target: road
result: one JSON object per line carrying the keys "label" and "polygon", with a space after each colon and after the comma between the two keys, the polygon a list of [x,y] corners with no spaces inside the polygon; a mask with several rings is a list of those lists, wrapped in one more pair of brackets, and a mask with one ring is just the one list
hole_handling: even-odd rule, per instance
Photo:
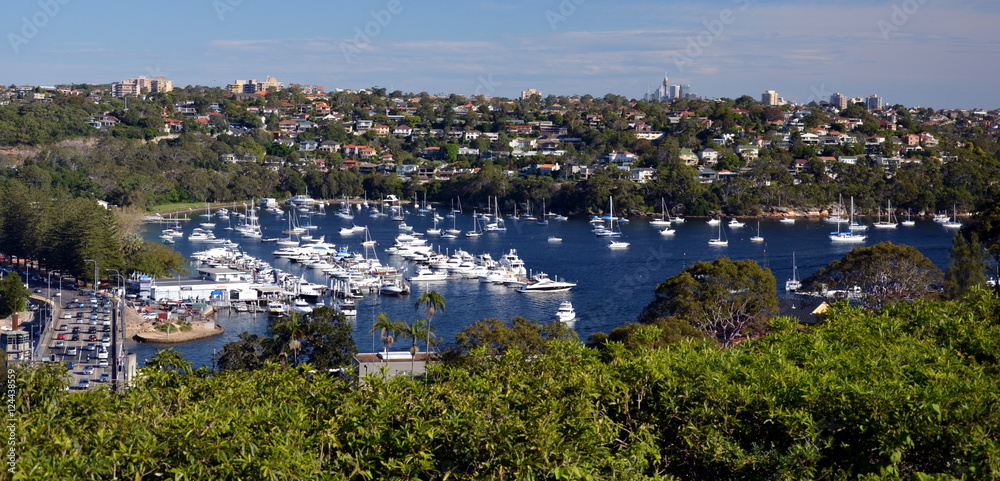
{"label": "road", "polygon": [[[29,303],[35,306],[33,320],[21,327],[33,334],[32,339],[37,340],[33,360],[37,362],[62,362],[72,366],[69,371],[71,378],[70,389],[85,389],[82,384],[84,379],[93,387],[102,384],[110,385],[112,356],[110,355],[112,312],[116,303],[102,294],[92,295],[87,291],[50,288],[45,278],[28,280],[33,293]],[[118,340],[120,349],[124,336],[119,331]]]}

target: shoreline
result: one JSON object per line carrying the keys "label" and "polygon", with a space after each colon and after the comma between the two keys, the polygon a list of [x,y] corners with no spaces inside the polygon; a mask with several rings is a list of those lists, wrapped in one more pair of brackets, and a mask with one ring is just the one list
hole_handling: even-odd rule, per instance
{"label": "shoreline", "polygon": [[157,331],[150,331],[137,333],[132,337],[139,342],[150,344],[178,344],[215,337],[223,334],[225,330],[222,326],[216,325],[214,329],[210,330],[201,329],[188,331],[173,332],[169,333]]}

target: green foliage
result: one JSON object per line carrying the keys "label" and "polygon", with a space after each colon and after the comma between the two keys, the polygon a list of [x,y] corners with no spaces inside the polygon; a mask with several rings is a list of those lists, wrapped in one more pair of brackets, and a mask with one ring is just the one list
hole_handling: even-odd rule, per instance
{"label": "green foliage", "polygon": [[943,281],[943,274],[934,264],[914,247],[905,245],[895,245],[890,242],[883,242],[872,246],[856,247],[842,258],[831,263],[803,281],[803,285],[812,285],[818,292],[827,289],[835,289],[843,291],[857,290],[868,307],[879,308],[887,303],[901,300],[934,297],[938,293]]}
{"label": "green foliage", "polygon": [[24,311],[27,307],[27,300],[31,293],[25,286],[24,282],[16,272],[9,272],[0,279],[0,317],[8,317],[14,313]]}
{"label": "green foliage", "polygon": [[764,319],[777,312],[776,282],[772,272],[751,260],[733,261],[728,258],[721,258],[711,262],[701,262],[664,281],[657,286],[654,299],[639,316],[639,322],[650,324],[661,318],[678,318],[711,335],[719,335],[720,341],[727,345],[748,328],[759,329]]}
{"label": "green foliage", "polygon": [[576,333],[560,321],[539,322],[520,317],[515,317],[506,322],[493,318],[484,319],[473,323],[456,335],[456,344],[444,353],[444,358],[453,363],[463,363],[469,360],[472,352],[478,352],[477,359],[488,359],[488,355],[499,356],[517,353],[526,359],[544,353],[551,340],[571,340],[577,338]]}
{"label": "green foliage", "polygon": [[[992,479],[1000,475],[1000,415],[995,408],[1000,399],[1000,299],[990,292],[975,288],[963,300],[899,303],[877,312],[841,306],[828,313],[828,322],[804,332],[790,327],[721,351],[713,343],[681,342],[659,349],[628,350],[612,342],[602,355],[571,340],[549,339],[529,356],[515,346],[504,351],[472,348],[467,363],[432,366],[433,383],[396,378],[355,385],[340,377],[306,373],[269,364],[260,369],[205,376],[189,369],[169,351],[161,351],[127,392],[117,396],[104,389],[70,393],[61,389],[66,368],[49,366],[18,372],[19,446],[18,472],[22,479],[157,479],[164,477],[199,479],[693,479]],[[640,338],[655,339],[655,325]]]}
{"label": "green foliage", "polygon": [[227,343],[219,354],[218,363],[219,369],[225,371],[240,371],[260,369],[269,362],[280,363],[289,362],[296,365],[307,364],[317,369],[325,370],[344,367],[350,364],[357,350],[352,337],[353,328],[343,315],[328,307],[319,307],[304,317],[294,313],[286,317],[272,320],[268,328],[269,337],[262,337],[244,332],[239,336],[239,340]]}
{"label": "green foliage", "polygon": [[958,298],[964,295],[975,286],[985,286],[988,280],[986,274],[987,264],[986,251],[978,241],[978,234],[970,233],[971,240],[966,240],[965,236],[960,233],[954,236],[950,256],[951,261],[944,277],[944,288],[948,297],[954,299]]}

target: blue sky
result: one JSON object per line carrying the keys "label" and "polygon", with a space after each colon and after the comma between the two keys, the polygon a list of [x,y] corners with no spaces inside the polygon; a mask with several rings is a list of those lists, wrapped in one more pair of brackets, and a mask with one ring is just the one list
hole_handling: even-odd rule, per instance
{"label": "blue sky", "polygon": [[36,0],[7,3],[0,25],[0,83],[46,85],[74,82],[107,83],[141,75],[163,75],[181,85],[223,86],[235,80],[275,76],[280,82],[324,85],[328,89],[378,86],[405,91],[513,96],[530,87],[546,94],[618,94],[637,99],[658,85],[664,74],[705,97],[759,96],[764,90],[773,89],[788,100],[803,102],[837,92],[850,96],[880,95],[888,102],[944,108],[1000,108],[996,79],[1000,70],[1000,2],[980,0],[846,0],[835,2],[768,0],[667,1],[633,0],[438,1],[390,0],[355,2],[326,1],[180,0],[169,2],[128,2],[105,0]]}

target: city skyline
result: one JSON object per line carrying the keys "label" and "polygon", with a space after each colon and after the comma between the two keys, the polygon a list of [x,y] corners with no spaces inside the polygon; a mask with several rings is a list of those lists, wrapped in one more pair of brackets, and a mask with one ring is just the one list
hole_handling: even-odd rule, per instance
{"label": "city skyline", "polygon": [[607,5],[585,0],[482,2],[454,5],[434,0],[419,4],[398,0],[343,6],[310,1],[292,4],[254,3],[245,0],[177,1],[168,7],[103,0],[85,3],[68,0],[44,0],[11,5],[0,27],[5,40],[0,49],[0,60],[6,67],[0,82],[14,84],[110,83],[138,77],[166,77],[179,89],[191,84],[224,87],[237,79],[275,77],[282,82],[351,89],[376,86],[407,92],[474,94],[515,98],[530,87],[552,95],[616,94],[638,99],[656,90],[665,75],[706,98],[750,96],[759,99],[762,92],[773,90],[790,103],[828,100],[835,93],[864,98],[874,94],[894,103],[942,108],[997,108],[1000,102],[991,81],[999,68],[990,60],[998,42],[992,32],[1000,6],[980,0],[959,0],[943,4],[929,0],[818,2],[794,2],[783,0],[729,0],[707,5],[687,0],[668,4],[629,0]]}

